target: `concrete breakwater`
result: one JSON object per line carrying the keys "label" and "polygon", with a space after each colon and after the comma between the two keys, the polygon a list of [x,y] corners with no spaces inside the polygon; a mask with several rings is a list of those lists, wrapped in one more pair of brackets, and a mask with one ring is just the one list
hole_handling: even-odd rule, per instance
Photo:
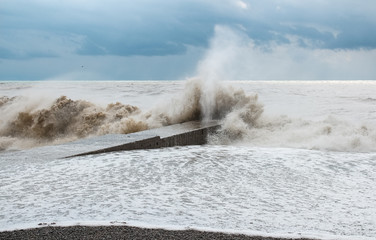
{"label": "concrete breakwater", "polygon": [[200,145],[207,143],[207,136],[218,129],[220,125],[219,125],[218,121],[203,122],[197,121],[184,122],[186,123],[177,124],[159,128],[147,130],[129,134],[111,134],[77,141],[64,145],[68,149],[70,145],[75,151],[64,156],[66,157],[81,156],[86,155],[120,151],[143,149],[152,149],[175,146]]}

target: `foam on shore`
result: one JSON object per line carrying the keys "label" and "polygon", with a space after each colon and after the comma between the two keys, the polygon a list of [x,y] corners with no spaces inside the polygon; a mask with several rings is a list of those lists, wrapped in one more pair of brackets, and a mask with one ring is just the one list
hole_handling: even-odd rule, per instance
{"label": "foam on shore", "polygon": [[36,223],[20,224],[12,226],[5,228],[0,228],[0,232],[11,231],[25,230],[29,230],[38,228],[51,227],[62,227],[66,228],[78,226],[95,227],[107,227],[111,226],[124,227],[134,227],[142,229],[158,229],[170,231],[185,231],[190,230],[202,232],[222,233],[226,234],[235,235],[243,235],[253,237],[257,237],[279,239],[307,239],[330,240],[351,240],[355,239],[360,240],[374,240],[370,237],[360,236],[343,236],[323,234],[313,233],[268,233],[257,231],[244,230],[224,229],[219,229],[206,227],[192,226],[161,225],[151,224],[146,224],[146,223],[131,221],[133,222],[119,221],[90,221],[88,222],[66,222]]}

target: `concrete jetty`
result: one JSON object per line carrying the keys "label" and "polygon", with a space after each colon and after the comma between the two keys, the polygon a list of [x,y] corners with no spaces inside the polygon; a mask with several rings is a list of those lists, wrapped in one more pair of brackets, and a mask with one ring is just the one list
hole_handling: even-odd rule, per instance
{"label": "concrete jetty", "polygon": [[220,127],[218,121],[201,122],[199,121],[184,122],[186,123],[177,124],[159,128],[147,130],[129,134],[112,134],[96,137],[84,139],[66,144],[62,147],[67,150],[65,157],[81,156],[86,155],[120,151],[143,149],[152,149],[175,146],[200,145],[207,143],[207,135],[215,131]]}

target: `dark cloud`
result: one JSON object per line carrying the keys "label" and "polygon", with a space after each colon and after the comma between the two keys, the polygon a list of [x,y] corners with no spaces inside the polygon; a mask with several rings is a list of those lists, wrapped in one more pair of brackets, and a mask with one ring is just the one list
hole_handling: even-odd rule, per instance
{"label": "dark cloud", "polygon": [[[131,1],[127,0],[84,0],[80,1],[70,0],[1,0],[0,15],[0,59],[22,61],[36,59],[53,58],[58,61],[60,59],[93,57],[99,59],[104,59],[108,56],[126,57],[127,61],[133,57],[144,56],[143,61],[148,57],[160,56],[164,59],[173,59],[168,56],[189,56],[188,49],[207,49],[216,25],[228,26],[246,35],[253,43],[266,52],[274,48],[267,47],[274,44],[281,45],[291,44],[303,49],[351,50],[376,48],[376,32],[371,30],[376,29],[376,3],[372,0],[355,1],[351,0],[320,0],[312,1],[290,0],[225,0],[221,1],[203,0],[164,0],[160,1],[148,0]],[[185,58],[181,64],[193,65],[197,59],[196,54],[190,62]],[[174,75],[160,69],[160,75]],[[69,71],[70,67],[61,67]],[[157,74],[157,68],[153,73]]]}
{"label": "dark cloud", "polygon": [[[369,29],[376,29],[376,24],[360,12],[363,8],[354,10],[352,1],[333,1],[329,3],[322,1],[299,3],[299,1],[288,1],[282,2],[274,0],[260,1],[243,1],[249,9],[241,9],[238,1],[230,0],[219,3],[208,1],[176,1],[168,0],[155,2],[150,0],[134,1],[70,1],[61,2],[55,1],[14,1],[6,0],[0,13],[2,21],[1,27],[8,29],[33,29],[47,33],[72,34],[82,36],[82,41],[75,51],[77,54],[90,55],[100,55],[104,54],[126,56],[132,55],[159,56],[184,53],[187,45],[202,47],[207,47],[208,41],[216,24],[222,24],[232,26],[241,26],[248,36],[257,41],[263,42],[267,41],[288,42],[289,38],[285,35],[295,35],[301,38],[309,39],[317,44],[313,47],[332,48],[376,48],[375,32]],[[39,57],[39,54],[33,54],[31,49],[27,49],[26,41],[23,47],[29,52],[30,57]],[[2,59],[13,55],[3,51]],[[337,31],[336,35],[329,31]],[[366,4],[373,4],[367,0]],[[307,43],[302,41],[302,46]]]}

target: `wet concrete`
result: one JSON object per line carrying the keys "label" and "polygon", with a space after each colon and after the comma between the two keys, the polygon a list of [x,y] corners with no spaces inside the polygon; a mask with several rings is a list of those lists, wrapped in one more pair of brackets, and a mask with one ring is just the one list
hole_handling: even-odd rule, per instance
{"label": "wet concrete", "polygon": [[166,147],[192,145],[201,145],[207,143],[207,137],[209,133],[214,131],[220,127],[218,121],[212,121],[204,123],[197,121],[192,121],[179,124],[128,134],[112,134],[78,140],[64,144],[39,147],[26,150],[16,151],[10,151],[1,153],[0,158],[5,161],[7,161],[11,164],[14,160],[21,161],[41,161],[55,159],[60,159],[69,157],[120,151],[143,149],[152,149]]}
{"label": "wet concrete", "polygon": [[75,149],[76,153],[72,153],[65,155],[66,157],[79,156],[117,151],[121,151],[143,149],[151,149],[176,146],[197,145],[201,145],[207,143],[207,138],[208,134],[215,131],[219,127],[219,123],[216,121],[211,121],[203,123],[199,121],[190,121],[192,122],[187,122],[149,130],[128,134],[112,134],[91,138],[81,140],[66,144],[64,144],[68,150],[70,145],[71,149]]}

